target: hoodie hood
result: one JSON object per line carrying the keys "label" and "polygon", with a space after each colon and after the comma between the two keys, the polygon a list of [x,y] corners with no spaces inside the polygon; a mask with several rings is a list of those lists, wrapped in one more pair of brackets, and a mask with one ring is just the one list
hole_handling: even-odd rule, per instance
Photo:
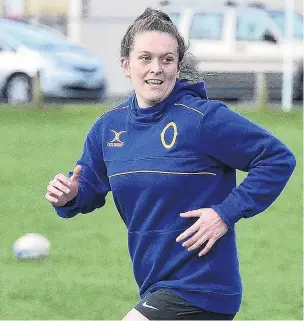
{"label": "hoodie hood", "polygon": [[140,108],[138,105],[136,96],[135,92],[130,98],[129,96],[128,103],[130,107],[130,114],[131,118],[137,122],[142,122],[151,123],[159,121],[163,117],[166,112],[168,108],[181,99],[185,96],[199,97],[204,100],[208,99],[204,81],[200,82],[192,83],[187,80],[177,80],[172,90],[168,97],[158,104],[154,106],[145,108]]}

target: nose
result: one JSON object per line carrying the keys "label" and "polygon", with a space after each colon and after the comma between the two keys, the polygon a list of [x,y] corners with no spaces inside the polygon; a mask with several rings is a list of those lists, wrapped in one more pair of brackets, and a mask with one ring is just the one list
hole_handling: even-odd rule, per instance
{"label": "nose", "polygon": [[158,74],[162,72],[162,67],[160,61],[158,59],[154,59],[151,61],[150,68],[150,72],[155,73],[153,74]]}

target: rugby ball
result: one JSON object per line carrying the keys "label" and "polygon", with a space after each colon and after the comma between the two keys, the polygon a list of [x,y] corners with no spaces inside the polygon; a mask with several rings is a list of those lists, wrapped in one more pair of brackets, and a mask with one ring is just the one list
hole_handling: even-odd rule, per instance
{"label": "rugby ball", "polygon": [[50,243],[46,237],[40,234],[32,233],[27,233],[16,240],[13,246],[13,252],[15,256],[19,259],[35,259],[47,256],[49,253],[50,247]]}

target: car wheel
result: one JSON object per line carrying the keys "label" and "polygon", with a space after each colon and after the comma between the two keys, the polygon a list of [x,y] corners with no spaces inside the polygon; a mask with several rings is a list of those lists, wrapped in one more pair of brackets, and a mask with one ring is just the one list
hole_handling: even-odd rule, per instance
{"label": "car wheel", "polygon": [[11,77],[6,84],[5,95],[8,103],[13,104],[27,103],[31,101],[32,95],[32,85],[31,78],[28,76],[24,74],[19,74]]}

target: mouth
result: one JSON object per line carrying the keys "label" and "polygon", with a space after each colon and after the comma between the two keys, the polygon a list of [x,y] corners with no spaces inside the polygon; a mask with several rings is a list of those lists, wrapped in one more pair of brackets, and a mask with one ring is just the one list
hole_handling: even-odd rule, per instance
{"label": "mouth", "polygon": [[154,85],[158,86],[163,84],[163,81],[158,79],[147,79],[149,80],[145,80],[145,83],[149,85]]}

